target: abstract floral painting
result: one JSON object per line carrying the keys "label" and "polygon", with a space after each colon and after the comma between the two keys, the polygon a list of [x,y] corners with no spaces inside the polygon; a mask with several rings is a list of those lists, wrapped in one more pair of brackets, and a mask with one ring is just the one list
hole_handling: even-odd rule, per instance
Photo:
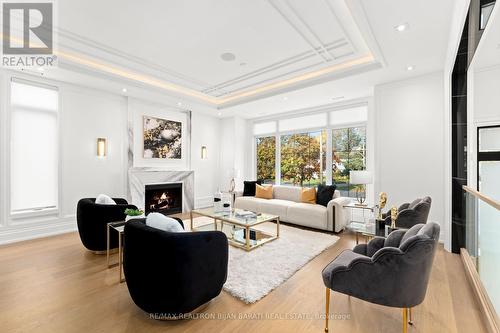
{"label": "abstract floral painting", "polygon": [[182,124],[181,122],[157,118],[148,116],[143,116],[143,129],[144,151],[144,158],[173,159],[182,159]]}

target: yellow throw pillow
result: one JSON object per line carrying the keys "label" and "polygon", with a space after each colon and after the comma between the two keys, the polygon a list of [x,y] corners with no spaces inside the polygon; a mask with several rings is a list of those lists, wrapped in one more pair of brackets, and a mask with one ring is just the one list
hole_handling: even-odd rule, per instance
{"label": "yellow throw pillow", "polygon": [[256,192],[255,197],[257,198],[268,199],[272,199],[273,197],[273,189],[272,185],[268,186],[263,186],[256,184]]}
{"label": "yellow throw pillow", "polygon": [[305,203],[316,204],[316,188],[312,187],[314,188],[302,188],[301,197],[301,201]]}

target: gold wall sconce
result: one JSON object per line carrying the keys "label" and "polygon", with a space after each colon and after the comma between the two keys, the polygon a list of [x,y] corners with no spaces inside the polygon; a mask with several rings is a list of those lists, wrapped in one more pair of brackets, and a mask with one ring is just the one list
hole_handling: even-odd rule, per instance
{"label": "gold wall sconce", "polygon": [[97,138],[97,156],[100,157],[105,157],[107,153],[107,149],[106,138]]}
{"label": "gold wall sconce", "polygon": [[206,146],[202,146],[201,149],[201,159],[207,159],[207,148]]}

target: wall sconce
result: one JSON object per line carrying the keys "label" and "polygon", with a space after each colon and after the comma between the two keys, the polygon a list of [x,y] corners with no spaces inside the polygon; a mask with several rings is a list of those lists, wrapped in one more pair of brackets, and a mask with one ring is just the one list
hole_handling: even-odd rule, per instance
{"label": "wall sconce", "polygon": [[106,138],[97,138],[97,156],[100,157],[105,157],[107,152],[106,142]]}
{"label": "wall sconce", "polygon": [[207,148],[206,146],[202,146],[201,149],[201,159],[207,159]]}

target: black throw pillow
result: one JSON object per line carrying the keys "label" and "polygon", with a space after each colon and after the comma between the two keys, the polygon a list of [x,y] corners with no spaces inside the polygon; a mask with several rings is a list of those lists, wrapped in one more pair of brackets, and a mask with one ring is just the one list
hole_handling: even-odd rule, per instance
{"label": "black throw pillow", "polygon": [[258,181],[244,181],[244,187],[243,196],[255,196],[256,192],[256,184],[261,185],[262,185],[262,181],[260,180],[256,180]]}
{"label": "black throw pillow", "polygon": [[336,185],[324,185],[320,184],[317,188],[317,201],[316,199],[317,204],[323,205],[323,206],[327,207],[328,203],[328,202],[332,200],[336,189]]}

